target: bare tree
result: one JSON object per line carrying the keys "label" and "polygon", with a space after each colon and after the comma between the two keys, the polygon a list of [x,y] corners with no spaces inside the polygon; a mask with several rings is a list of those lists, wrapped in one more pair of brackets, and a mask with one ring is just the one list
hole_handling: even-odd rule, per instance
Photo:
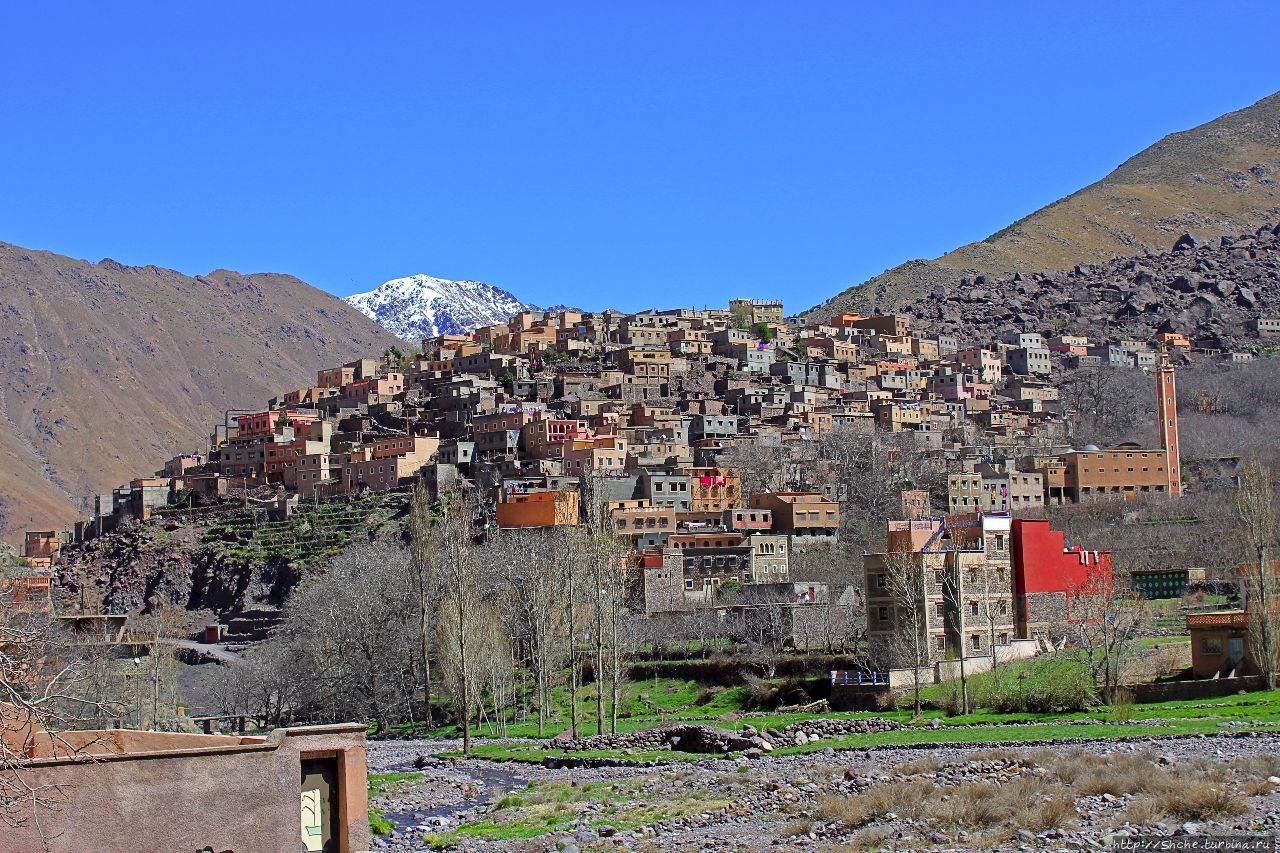
{"label": "bare tree", "polygon": [[84,673],[83,660],[47,613],[18,604],[10,586],[0,583],[0,822],[9,826],[41,825],[44,815],[60,806],[63,799],[57,786],[34,779],[26,764],[31,756],[56,754],[74,758],[83,748],[57,734],[73,721],[97,716],[94,700],[81,683]]}
{"label": "bare tree", "polygon": [[579,734],[578,690],[580,685],[580,674],[578,656],[579,619],[581,611],[579,600],[585,588],[584,579],[584,570],[587,565],[589,537],[580,529],[574,526],[567,531],[561,558],[556,563],[559,588],[563,598],[563,620],[569,668],[568,687],[570,706],[570,729],[575,736]]}
{"label": "bare tree", "polygon": [[374,542],[350,547],[330,561],[324,571],[307,579],[296,589],[288,605],[282,626],[273,640],[293,651],[297,674],[307,685],[303,714],[336,720],[342,717],[372,719],[380,732],[400,716],[413,685],[405,683],[404,676],[416,658],[417,634],[411,609],[404,606],[405,600],[412,601],[410,557],[404,549],[392,543]]}
{"label": "bare tree", "polygon": [[565,658],[563,634],[563,573],[559,565],[565,558],[565,536],[558,527],[547,530],[505,531],[499,539],[509,552],[506,563],[511,589],[510,608],[516,627],[513,633],[521,638],[526,646],[534,687],[539,736],[543,736],[552,702],[552,690]]}
{"label": "bare tree", "polygon": [[1272,550],[1276,541],[1278,517],[1273,471],[1257,457],[1250,457],[1243,463],[1240,484],[1236,498],[1236,511],[1242,535],[1251,551],[1251,561],[1240,571],[1249,622],[1248,637],[1253,658],[1269,688],[1275,688],[1280,664],[1280,609],[1277,605]]}
{"label": "bare tree", "polygon": [[1133,436],[1135,425],[1147,430],[1154,412],[1154,398],[1150,378],[1142,371],[1119,367],[1100,366],[1072,371],[1064,376],[1060,384],[1062,402],[1074,419],[1070,422],[1075,431],[1074,439],[1078,445],[1091,442],[1106,446]]}
{"label": "bare tree", "polygon": [[721,454],[718,460],[720,465],[738,473],[743,495],[748,496],[777,489],[783,485],[786,451],[780,444],[767,444],[757,439],[733,445]]}
{"label": "bare tree", "polygon": [[443,612],[449,614],[440,627],[447,647],[451,688],[463,731],[463,753],[469,756],[471,747],[471,717],[474,704],[475,676],[474,650],[489,627],[484,609],[485,575],[476,547],[475,521],[478,511],[474,496],[462,492],[446,495],[442,502],[440,575],[444,597]]}
{"label": "bare tree", "polygon": [[[967,666],[967,649],[965,643],[967,631],[965,627],[965,597],[966,589],[961,573],[955,566],[945,569],[943,575],[944,596],[950,601],[950,607],[958,622],[956,629],[958,640],[957,649],[961,690],[961,714],[968,714],[970,709],[969,690]],[[993,674],[995,661],[993,648]]]}
{"label": "bare tree", "polygon": [[890,643],[892,656],[900,662],[904,662],[911,667],[914,698],[914,711],[917,717],[922,711],[920,670],[931,664],[928,642],[928,597],[924,567],[914,552],[906,551],[895,551],[885,554],[883,563],[884,589],[894,600],[892,625],[893,631]]}
{"label": "bare tree", "polygon": [[269,641],[255,646],[243,653],[241,663],[237,665],[222,665],[219,677],[211,685],[212,698],[220,713],[227,715],[243,715],[254,720],[259,728],[272,728],[290,724],[301,705],[308,679],[306,673],[298,671],[296,664],[298,658],[285,642]]}
{"label": "bare tree", "polygon": [[862,555],[844,542],[837,547],[791,548],[789,575],[794,582],[813,581],[827,585],[827,595],[808,607],[813,611],[810,616],[816,636],[828,653],[847,652],[865,646],[867,635],[865,600],[865,574],[862,569]]}
{"label": "bare tree", "polygon": [[432,513],[430,499],[425,482],[420,480],[415,487],[411,499],[409,520],[410,550],[413,561],[412,583],[416,597],[420,649],[423,683],[425,724],[429,729],[433,724],[432,644],[435,631],[435,616],[440,604],[440,574],[439,559],[442,552],[439,531]]}
{"label": "bare tree", "polygon": [[1143,620],[1143,609],[1141,603],[1125,580],[1114,573],[1102,570],[1095,563],[1089,570],[1083,583],[1072,587],[1067,594],[1070,617],[1076,648],[1095,681],[1101,688],[1105,702],[1114,702],[1123,678],[1125,664],[1133,649],[1138,628]]}
{"label": "bare tree", "polygon": [[842,426],[823,433],[818,442],[816,472],[825,480],[832,497],[841,505],[842,533],[850,543],[874,551],[882,547],[886,520],[895,517],[899,511],[901,490],[911,487],[938,491],[945,480],[945,471],[918,450],[914,433],[905,432],[893,433],[871,426]]}
{"label": "bare tree", "polygon": [[1007,638],[1013,618],[1012,574],[1005,562],[983,560],[946,572],[947,595],[952,601],[953,612],[958,614],[959,660],[961,675],[962,713],[968,713],[970,706],[968,690],[968,674],[966,664],[969,650],[965,643],[969,635],[968,620],[972,619],[974,624],[985,636],[985,644],[991,656],[991,673],[995,677],[999,666],[1000,634],[1005,633]]}

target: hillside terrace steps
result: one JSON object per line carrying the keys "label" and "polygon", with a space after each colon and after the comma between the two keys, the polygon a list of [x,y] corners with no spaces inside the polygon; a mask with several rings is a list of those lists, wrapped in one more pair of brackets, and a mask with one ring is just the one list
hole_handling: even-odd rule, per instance
{"label": "hillside terrace steps", "polygon": [[267,639],[279,625],[283,617],[282,611],[263,609],[250,609],[224,615],[219,622],[225,627],[220,642],[227,644],[243,644],[259,642]]}

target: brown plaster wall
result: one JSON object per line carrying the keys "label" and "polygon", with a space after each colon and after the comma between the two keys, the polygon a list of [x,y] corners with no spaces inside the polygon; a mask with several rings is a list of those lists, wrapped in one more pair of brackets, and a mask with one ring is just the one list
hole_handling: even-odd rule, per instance
{"label": "brown plaster wall", "polygon": [[[346,828],[341,849],[346,853],[369,849],[369,836],[363,727],[332,727],[274,731],[266,744],[145,752],[105,757],[95,761],[37,760],[28,765],[28,780],[34,784],[57,786],[50,797],[58,808],[37,813],[52,853],[79,853],[90,850],[135,853],[166,851],[232,850],[241,853],[292,851],[300,849],[300,756],[336,755],[343,782],[339,810]],[[41,833],[34,819],[20,827],[5,827],[3,849],[17,853],[41,851]]]}

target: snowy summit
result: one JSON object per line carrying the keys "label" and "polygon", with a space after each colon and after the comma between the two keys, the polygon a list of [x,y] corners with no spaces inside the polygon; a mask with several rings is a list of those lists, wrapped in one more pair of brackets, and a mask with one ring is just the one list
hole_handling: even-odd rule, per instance
{"label": "snowy summit", "polygon": [[483,326],[503,322],[512,315],[533,308],[501,289],[479,281],[455,281],[419,274],[388,281],[371,291],[346,297],[348,303],[402,339],[412,341],[443,334],[462,334]]}

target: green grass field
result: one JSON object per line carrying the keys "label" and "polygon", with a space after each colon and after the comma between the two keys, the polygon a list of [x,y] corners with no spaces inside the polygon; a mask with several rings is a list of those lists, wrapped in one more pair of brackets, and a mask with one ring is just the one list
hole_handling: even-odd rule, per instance
{"label": "green grass field", "polygon": [[[618,730],[624,732],[647,728],[667,720],[692,720],[713,719],[722,715],[741,712],[746,702],[746,688],[708,688],[694,681],[664,678],[625,684],[619,708]],[[542,737],[550,737],[570,727],[569,690],[562,685],[553,690],[554,710],[543,731]],[[579,688],[576,699],[579,715],[579,732],[585,735],[598,733],[594,685]],[[427,730],[420,726],[402,726],[394,727],[397,735],[442,738],[458,738],[462,733],[457,726],[450,725]],[[539,737],[536,718],[506,724],[503,735],[511,737]],[[493,723],[472,726],[472,735],[479,737],[496,737],[501,733]],[[606,697],[605,727],[607,732],[610,722]]]}
{"label": "green grass field", "polygon": [[[678,718],[737,730],[747,723],[759,728],[783,726],[812,719],[878,717],[892,719],[909,726],[902,729],[823,740],[816,743],[778,749],[775,754],[800,754],[829,748],[854,749],[923,744],[1008,743],[1045,740],[1106,739],[1122,737],[1207,734],[1222,730],[1224,722],[1233,724],[1232,730],[1280,728],[1280,690],[1215,698],[1124,706],[1120,711],[1103,707],[1084,712],[1058,713],[998,713],[982,710],[967,715],[947,716],[939,711],[926,711],[915,721],[910,710],[816,714],[753,714],[739,718],[683,714]],[[496,761],[540,762],[547,756],[561,757],[570,753],[540,744],[501,745],[480,743],[473,746],[473,756]],[[581,758],[614,758],[645,762],[693,760],[704,757],[664,749],[627,754],[618,750],[592,750],[571,753]],[[632,721],[627,731],[644,727],[640,721]]]}

